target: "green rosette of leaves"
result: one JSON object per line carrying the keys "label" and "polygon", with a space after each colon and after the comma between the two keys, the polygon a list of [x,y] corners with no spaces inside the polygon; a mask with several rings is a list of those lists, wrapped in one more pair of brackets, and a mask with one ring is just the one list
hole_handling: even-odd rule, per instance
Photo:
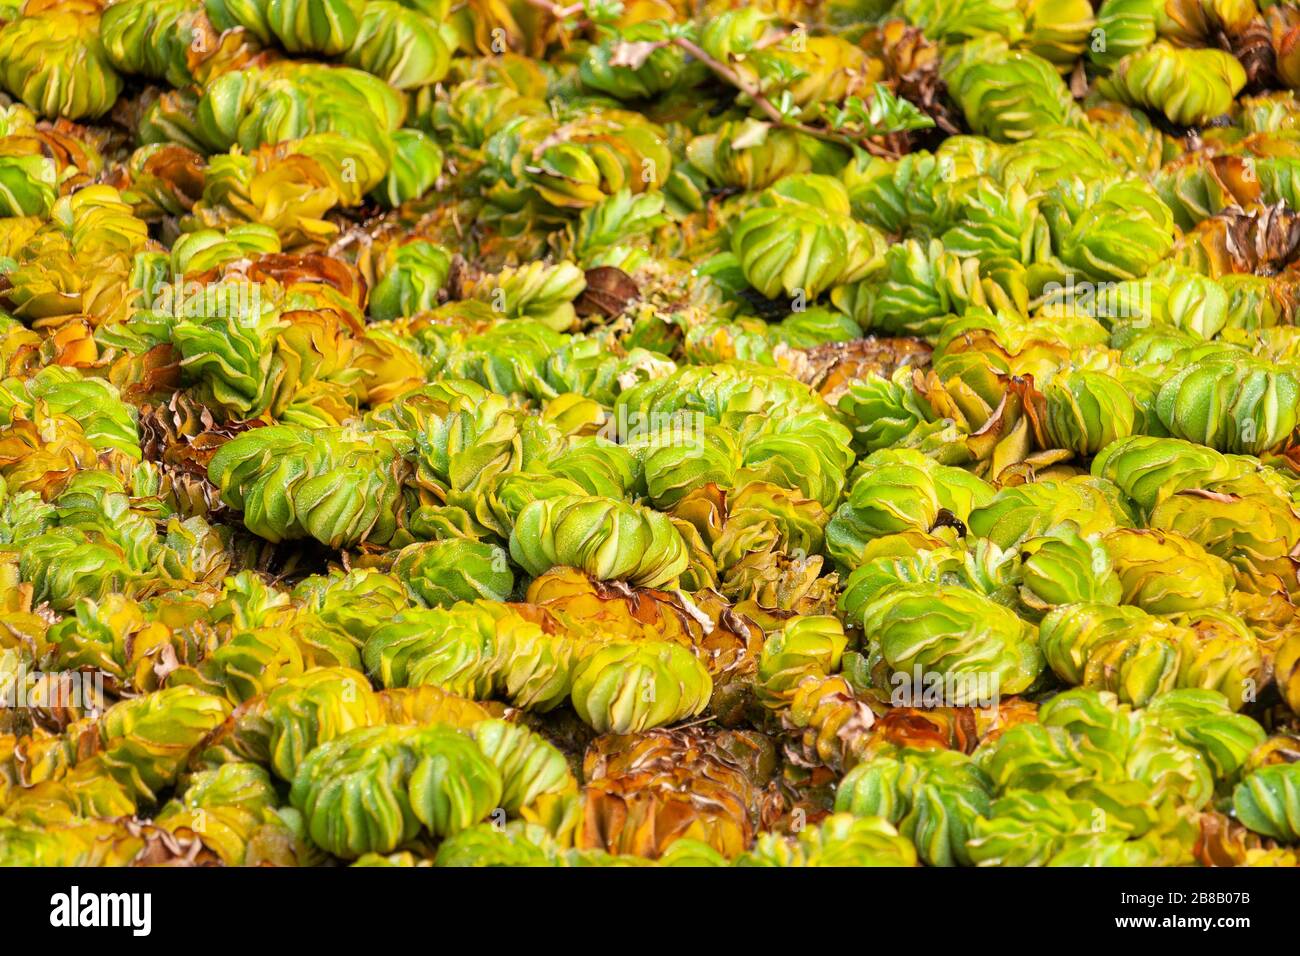
{"label": "green rosette of leaves", "polygon": [[598,496],[568,496],[535,501],[523,508],[510,535],[510,556],[531,575],[538,576],[555,567],[575,567],[601,580],[623,580],[640,587],[672,586],[688,566],[688,553],[679,533],[666,515],[636,505]]}
{"label": "green rosette of leaves", "polygon": [[[581,265],[617,264],[619,255],[632,251],[628,248],[642,240],[648,241],[653,233],[670,221],[664,213],[666,202],[664,194],[659,192],[633,194],[629,189],[623,189],[607,197],[597,204],[583,211],[573,229],[573,252]],[[604,256],[612,257],[614,262],[607,263],[603,261]]]}
{"label": "green rosette of leaves", "polygon": [[234,762],[191,775],[183,792],[163,807],[154,820],[157,825],[178,835],[185,831],[196,836],[229,866],[262,865],[301,865],[313,863],[315,854],[306,846],[305,835],[298,832],[300,819],[292,809],[280,811],[278,794],[267,771],[253,763]]}
{"label": "green rosette of leaves", "polygon": [[919,858],[929,866],[971,865],[966,846],[974,819],[989,815],[992,795],[991,782],[969,757],[959,752],[903,750],[895,754],[881,754],[855,766],[841,781],[836,793],[835,810],[861,817],[877,816],[887,820],[916,845]]}
{"label": "green rosette of leaves", "polygon": [[742,465],[743,453],[739,437],[734,430],[717,425],[705,425],[698,436],[692,436],[685,426],[687,420],[683,415],[680,428],[671,422],[662,424],[656,431],[630,442],[642,458],[646,485],[650,499],[656,508],[670,509],[691,492],[710,483],[726,488],[734,487],[736,474]]}
{"label": "green rosette of leaves", "polygon": [[1012,40],[1018,39],[1024,32],[1025,16],[1020,5],[1010,0],[982,0],[956,7],[937,0],[903,0],[895,8],[895,13],[922,30],[928,38],[941,41],[956,42],[988,34],[1004,36]]}
{"label": "green rosette of leaves", "polygon": [[[275,336],[284,326],[269,303],[260,304],[260,286],[238,279],[215,283],[204,290],[203,301],[193,300],[188,304],[163,300],[163,314],[183,306],[183,313],[172,327],[170,338],[182,356],[187,383],[195,387],[195,395],[206,404],[214,406],[239,419],[255,417],[269,408],[275,399],[275,391],[283,372],[275,367]],[[209,298],[214,308],[206,306]]]}
{"label": "green rosette of leaves", "polygon": [[1060,794],[1015,790],[993,801],[990,816],[974,821],[972,837],[968,844],[968,851],[975,866],[1045,866],[1064,845],[1066,839],[1073,834],[1090,832],[1095,818],[1094,805],[1087,801],[1063,798]]}
{"label": "green rosette of leaves", "polygon": [[1091,457],[1115,440],[1132,434],[1138,422],[1138,415],[1129,386],[1119,378],[1100,371],[1072,370],[1056,378],[1044,388],[1046,412],[1045,428],[1052,445],[1070,450],[1082,456]]}
{"label": "green rosette of leaves", "polygon": [[1222,356],[1194,362],[1179,370],[1160,387],[1155,410],[1170,435],[1209,446],[1223,452],[1260,455],[1290,441],[1300,425],[1300,374],[1293,368],[1248,358]]}
{"label": "green rosette of leaves", "polygon": [[1153,187],[1140,180],[1091,181],[1076,178],[1062,181],[1047,192],[1041,207],[1050,228],[1056,253],[1065,266],[1077,270],[1087,280],[1125,280],[1144,276],[1172,248],[1175,236],[1173,214]]}
{"label": "green rosette of leaves", "polygon": [[1156,39],[1156,13],[1161,5],[1158,0],[1104,0],[1096,13],[1096,29],[1101,33],[1094,33],[1094,40],[1088,45],[1087,56],[1090,61],[1103,69],[1109,70],[1126,56],[1147,49]]}
{"label": "green rosette of leaves", "polygon": [[1082,118],[1067,86],[1052,63],[1031,52],[1009,50],[1003,43],[975,41],[958,50],[945,69],[945,77],[950,93],[974,131],[999,143],[1012,143],[1028,139],[1047,126],[1080,124]]}
{"label": "green rosette of leaves", "polygon": [[1190,629],[1192,636],[1184,640],[1182,664],[1178,686],[1218,691],[1227,697],[1234,710],[1241,710],[1257,696],[1257,690],[1265,676],[1268,652],[1253,630],[1234,614],[1218,609],[1207,609],[1174,616],[1174,622]]}
{"label": "green rosette of leaves", "polygon": [[450,270],[451,254],[442,246],[427,240],[418,239],[390,247],[385,253],[383,271],[369,298],[369,312],[374,321],[384,321],[413,316],[420,312],[433,309],[438,305],[438,294],[446,282]]}
{"label": "green rosette of leaves", "polygon": [[[249,3],[248,7],[262,6],[261,16],[274,39],[287,51],[294,54],[313,54],[326,57],[343,55],[352,48],[360,34],[362,20],[370,3],[361,3],[356,0],[265,0],[261,4]],[[226,9],[233,11],[246,4],[226,3]]]}
{"label": "green rosette of leaves", "polygon": [[173,784],[192,751],[208,733],[224,722],[230,713],[230,705],[224,700],[191,687],[174,687],[122,701],[109,708],[98,721],[98,733],[102,750],[99,756],[104,771],[128,789],[141,801],[155,802],[160,792]]}
{"label": "green rosette of leaves", "polygon": [[113,593],[128,593],[138,573],[119,544],[74,528],[56,528],[24,541],[19,557],[19,575],[32,586],[34,600],[49,602],[54,609],[64,611],[71,610],[81,598],[100,600]]}
{"label": "green rosette of leaves", "polygon": [[[955,185],[971,172],[951,157],[958,138],[946,140],[936,153],[918,150],[894,160],[877,157],[859,157],[842,168],[839,173],[849,190],[852,209],[857,217],[885,232],[924,240],[938,236],[953,224],[954,206],[959,193]],[[998,145],[972,136],[971,141],[986,145],[990,152],[998,150]]]}
{"label": "green rosette of leaves", "polygon": [[752,415],[772,417],[807,412],[828,413],[827,402],[805,384],[783,371],[746,362],[733,361],[713,366],[683,366],[668,374],[640,382],[618,394],[614,412],[633,427],[653,425],[658,421],[669,421],[679,412],[698,412],[729,427],[738,427]]}
{"label": "green rosette of leaves", "polygon": [[504,397],[484,393],[483,388],[465,380],[447,379],[434,385],[411,391],[370,414],[368,424],[379,436],[393,428],[413,437],[417,482],[451,506],[477,513],[484,504],[483,495],[497,476],[519,470],[526,452],[520,426],[527,424],[523,415]]}
{"label": "green rosette of leaves", "polygon": [[1207,488],[1242,472],[1244,465],[1210,448],[1181,439],[1141,436],[1137,435],[1118,440],[1104,448],[1093,461],[1091,474],[1114,484],[1145,514],[1149,514],[1158,504],[1179,492],[1197,488]]}
{"label": "green rosette of leaves", "polygon": [[969,512],[968,527],[978,536],[988,538],[1003,549],[1008,549],[1027,539],[1041,535],[1065,521],[1075,521],[1081,534],[1089,535],[1136,525],[1131,510],[1118,489],[1108,481],[1087,476],[1077,476],[1060,481],[1046,480],[1018,486],[1005,487]]}
{"label": "green rosette of leaves", "polygon": [[1156,697],[1143,712],[1143,719],[1151,721],[1171,732],[1181,743],[1199,751],[1211,767],[1216,783],[1221,787],[1235,784],[1246,767],[1251,753],[1267,738],[1264,729],[1252,718],[1234,712],[1234,701],[1212,689],[1187,688],[1174,690]]}
{"label": "green rosette of leaves", "polygon": [[1217,483],[1213,491],[1194,489],[1171,495],[1154,508],[1148,520],[1150,528],[1177,532],[1201,545],[1205,550],[1226,560],[1236,572],[1236,587],[1257,594],[1280,592],[1296,597],[1297,592],[1295,548],[1300,544],[1300,516],[1294,502],[1260,480],[1258,476],[1251,474]]}
{"label": "green rosette of leaves", "polygon": [[241,26],[265,46],[275,42],[267,18],[267,10],[270,0],[204,0],[205,10],[214,27],[222,31]]}
{"label": "green rosette of leaves", "polygon": [[1059,678],[1073,685],[1112,692],[1126,703],[1142,707],[1158,694],[1173,689],[1177,684],[1181,663],[1181,645],[1188,631],[1129,605],[1114,606],[1082,603],[1055,608],[1044,617],[1039,627],[1041,649],[1047,663]]}
{"label": "green rosette of leaves", "polygon": [[906,366],[896,370],[889,378],[874,375],[852,383],[838,401],[837,407],[851,425],[855,450],[867,454],[896,445],[920,425],[933,417],[933,411],[917,394],[913,384],[913,369]]}
{"label": "green rosette of leaves", "polygon": [[187,55],[191,48],[202,42],[201,9],[187,0],[123,0],[104,9],[100,25],[100,39],[107,57],[114,67],[124,73],[144,75],[152,79],[163,80],[176,87],[183,87],[194,81]]}
{"label": "green rosette of leaves", "polygon": [[1003,187],[990,177],[979,177],[978,181],[961,195],[954,210],[958,221],[940,237],[945,249],[961,257],[975,257],[990,265],[997,262],[1020,265],[1034,270],[1033,285],[1037,286],[1060,273],[1061,265],[1054,259],[1048,222],[1040,212],[1038,198],[1017,181]]}
{"label": "green rosette of leaves", "polygon": [[73,7],[66,11],[54,6],[31,15],[22,15],[10,20],[0,31],[0,84],[34,111],[47,118],[72,120],[95,119],[108,112],[122,91],[122,79],[114,69],[100,39],[100,18],[85,7]]}
{"label": "green rosette of leaves", "polygon": [[793,838],[769,832],[760,834],[753,848],[733,860],[734,866],[751,867],[908,867],[917,865],[917,850],[910,840],[900,834],[894,826],[881,817],[857,817],[850,813],[836,813],[823,820],[818,826],[806,828]]}
{"label": "green rosette of leaves", "polygon": [[1135,605],[1152,614],[1164,615],[1226,606],[1234,584],[1232,568],[1226,561],[1209,553],[1197,543],[1181,535],[1150,530],[1118,529],[1105,535],[1102,541],[1122,585],[1122,603]]}
{"label": "green rosette of leaves", "polygon": [[533,807],[545,798],[577,794],[577,783],[562,752],[526,726],[492,718],[475,724],[467,731],[483,753],[500,772],[503,783],[500,807],[513,817],[523,812],[527,816]]}
{"label": "green rosette of leaves", "polygon": [[854,221],[847,191],[839,180],[824,175],[809,173],[784,178],[762,194],[757,206],[743,215],[731,232],[731,247],[749,284],[770,299],[781,293],[808,303],[833,287],[856,282],[880,266],[885,249],[884,239],[875,229]]}
{"label": "green rosette of leaves", "polygon": [[945,698],[950,687],[955,699],[946,702],[956,706],[973,706],[979,701],[1023,692],[1036,681],[1045,664],[1035,629],[1006,608],[966,588],[950,585],[916,584],[889,591],[864,610],[863,631],[872,648],[892,670],[891,685],[912,681],[916,673],[941,675],[945,683]]}
{"label": "green rosette of leaves", "polygon": [[1021,563],[1021,595],[1026,604],[1036,610],[1077,603],[1119,604],[1123,593],[1123,587],[1110,554],[1103,542],[1092,536],[1084,537],[1072,522],[1048,530],[1046,534],[1029,538],[1020,543]]}
{"label": "green rosette of leaves", "polygon": [[313,429],[284,425],[246,431],[222,446],[209,462],[209,477],[230,507],[243,511],[245,526],[270,542],[310,537],[334,547],[352,546],[363,541],[387,542],[397,530],[399,513],[404,507],[401,487],[392,467],[410,447],[410,438],[399,432],[350,433],[343,429]]}
{"label": "green rosette of leaves", "polygon": [[53,365],[45,367],[26,380],[11,378],[0,380],[0,424],[11,424],[19,413],[31,417],[38,402],[50,412],[77,421],[87,442],[99,452],[116,451],[137,462],[141,459],[136,409],[122,400],[120,390],[108,380],[84,377],[62,366]]}
{"label": "green rosette of leaves", "polygon": [[832,160],[842,161],[842,152],[820,140],[799,131],[776,128],[756,120],[726,122],[716,130],[693,137],[686,147],[687,160],[717,186],[741,188],[749,191],[766,189],[788,176],[811,172],[830,173],[837,171]]}
{"label": "green rosette of leaves", "polygon": [[355,568],[348,572],[335,571],[327,575],[315,575],[300,581],[291,594],[296,602],[301,602],[303,610],[329,629],[344,634],[360,647],[376,627],[391,620],[397,614],[411,605],[403,584],[392,576],[372,569]]}
{"label": "green rosette of leaves", "polygon": [[968,308],[988,305],[989,301],[981,281],[979,260],[948,251],[939,239],[926,242],[910,240],[890,246],[884,254],[881,268],[872,278],[832,290],[832,301],[837,308],[854,318],[864,329],[889,335],[913,335],[929,338],[935,336],[953,316],[963,314]]}
{"label": "green rosette of leaves", "polygon": [[302,629],[276,626],[256,626],[238,630],[195,666],[181,666],[168,677],[172,685],[191,685],[226,697],[235,705],[267,692],[284,681],[301,675],[314,664],[357,668],[360,662],[356,647],[346,638],[326,632],[314,634]]}
{"label": "green rosette of leaves", "polygon": [[641,485],[642,469],[631,450],[598,436],[583,436],[572,439],[572,444],[546,461],[545,469],[553,476],[567,478],[588,494],[613,498],[622,498],[634,492]]}
{"label": "green rosette of leaves", "polygon": [[392,152],[388,137],[401,127],[407,113],[407,98],[379,78],[353,68],[311,62],[282,61],[258,68],[222,73],[208,83],[196,105],[196,130],[207,151],[224,151],[237,144],[246,151],[324,133],[338,133],[344,145],[340,157],[354,159],[352,184],[360,184],[362,147],[386,160]]}
{"label": "green rosette of leaves", "polygon": [[587,650],[574,667],[571,695],[573,707],[582,720],[601,733],[637,733],[699,715],[709,703],[713,686],[707,670],[690,650],[676,643],[612,641]]}
{"label": "green rosette of leaves", "polygon": [[73,613],[57,623],[46,632],[46,639],[52,650],[51,662],[60,670],[73,670],[83,667],[94,668],[137,691],[157,689],[149,659],[152,654],[162,653],[160,645],[170,643],[170,629],[149,620],[145,605],[119,594],[112,594],[100,603],[85,597],[77,602]]}
{"label": "green rosette of leaves", "polygon": [[1232,54],[1216,49],[1180,49],[1161,39],[1145,49],[1126,55],[1114,66],[1110,75],[1099,80],[1097,86],[1102,94],[1131,106],[1160,111],[1173,123],[1181,125],[1202,125],[1228,112],[1235,97],[1247,83],[1246,71]]}
{"label": "green rosette of leaves", "polygon": [[490,543],[461,538],[410,545],[398,552],[391,571],[415,598],[427,606],[449,606],[461,601],[486,600],[503,601],[510,596],[514,583],[506,550]]}
{"label": "green rosette of leaves", "polygon": [[418,199],[434,188],[443,171],[443,151],[435,140],[418,129],[402,128],[392,134],[391,141],[393,150],[391,164],[382,184],[370,194],[389,208],[395,209],[408,201]]}
{"label": "green rosette of leaves", "polygon": [[826,509],[839,500],[852,461],[847,430],[826,415],[806,413],[768,419],[758,415],[747,418],[739,430],[691,421],[688,415],[676,416],[644,436],[631,436],[628,441],[643,463],[646,486],[656,508],[673,508],[687,494],[710,483],[726,490],[737,490],[752,482],[762,482],[795,491]]}
{"label": "green rosette of leaves", "polygon": [[[363,6],[353,40],[342,58],[344,63],[378,77],[397,90],[408,90],[435,84],[447,75],[455,43],[454,34],[438,20],[424,14],[417,5],[386,0],[367,0]],[[340,22],[340,38],[345,35]]]}
{"label": "green rosette of leaves", "polygon": [[1233,792],[1232,799],[1233,812],[1237,819],[1252,831],[1288,844],[1300,843],[1300,763],[1281,763],[1260,767],[1246,776]]}
{"label": "green rosette of leaves", "polygon": [[356,728],[376,725],[383,722],[382,706],[364,675],[348,668],[324,667],[309,670],[280,684],[270,691],[260,709],[261,716],[268,728],[269,765],[281,779],[292,781],[300,764],[316,746]]}
{"label": "green rosette of leaves", "polygon": [[585,274],[572,262],[562,261],[553,265],[540,262],[531,262],[523,266],[503,270],[475,286],[474,297],[490,304],[494,312],[513,319],[532,319],[557,332],[570,331],[578,320],[572,303],[587,288]]}
{"label": "green rosette of leaves", "polygon": [[493,823],[479,824],[452,835],[440,843],[434,865],[440,867],[554,867],[563,865],[558,847],[550,834],[540,825],[511,821],[503,827]]}
{"label": "green rosette of leaves", "polygon": [[282,246],[274,230],[263,225],[250,223],[231,227],[223,232],[219,230],[201,230],[183,234],[173,243],[170,255],[170,278],[206,272],[234,260],[282,252]]}
{"label": "green rosette of leaves", "polygon": [[518,211],[536,197],[562,215],[575,214],[626,188],[635,193],[648,192],[667,184],[673,168],[673,158],[666,132],[639,114],[621,110],[605,109],[600,114],[582,113],[559,120],[546,115],[520,115],[512,119],[485,141],[483,148],[489,166],[498,176],[487,192],[490,202],[504,211]]}
{"label": "green rosette of leaves", "polygon": [[299,767],[290,792],[291,803],[303,814],[310,840],[328,852],[344,858],[355,858],[369,852],[389,853],[426,831],[439,838],[460,832],[486,818],[500,803],[503,787],[501,773],[470,738],[449,727],[392,726],[354,729],[313,749]]}
{"label": "green rosette of leaves", "polygon": [[909,530],[929,532],[940,520],[965,522],[975,509],[988,505],[994,498],[992,488],[980,479],[961,469],[937,464],[920,453],[909,449],[885,449],[871,455],[861,463],[859,476],[851,487],[847,500],[837,510],[826,528],[828,554],[841,566],[850,570],[856,567],[863,549],[872,539]]}
{"label": "green rosette of leaves", "polygon": [[966,553],[949,539],[914,530],[884,536],[873,540],[862,550],[860,564],[843,580],[842,591],[837,606],[849,623],[860,627],[864,611],[876,600],[898,586],[927,582],[936,583],[963,579]]}
{"label": "green rosette of leaves", "polygon": [[839,671],[843,655],[848,643],[842,624],[832,615],[809,615],[796,618],[765,640],[757,672],[758,698],[765,706],[775,710],[788,706],[790,699],[805,678],[825,676]]}
{"label": "green rosette of leaves", "polygon": [[45,216],[53,205],[58,195],[58,170],[53,160],[47,157],[31,155],[2,155],[0,159],[0,217]]}
{"label": "green rosette of leaves", "polygon": [[828,415],[809,412],[765,420],[757,415],[749,419],[739,437],[743,453],[743,466],[738,476],[742,482],[756,480],[795,490],[827,509],[833,507],[840,499],[853,458],[849,448],[850,436],[846,428]]}
{"label": "green rosette of leaves", "polygon": [[546,711],[564,700],[571,686],[577,641],[563,633],[552,635],[505,604],[483,601],[444,608],[407,610],[372,633],[365,643],[362,655],[368,672],[387,688],[432,685],[462,697],[485,699],[501,692],[518,707]]}
{"label": "green rosette of leaves", "polygon": [[1023,42],[1030,51],[1054,64],[1061,73],[1068,73],[1089,47],[1096,20],[1090,0],[1031,0],[1023,7],[1026,19],[1026,35]]}

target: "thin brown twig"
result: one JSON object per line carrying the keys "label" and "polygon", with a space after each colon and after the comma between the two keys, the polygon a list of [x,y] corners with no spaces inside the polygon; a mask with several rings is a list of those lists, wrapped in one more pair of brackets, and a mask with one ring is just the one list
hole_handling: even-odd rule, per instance
{"label": "thin brown twig", "polygon": [[567,7],[563,7],[548,0],[526,0],[529,4],[551,14],[557,21],[562,22],[585,11],[585,3],[577,2]]}
{"label": "thin brown twig", "polygon": [[692,41],[683,37],[676,37],[673,43],[701,62],[717,75],[749,97],[775,126],[800,132],[822,140],[848,146],[859,145],[875,155],[897,158],[896,152],[866,139],[860,141],[826,130],[786,119],[770,100],[755,86],[738,73],[716,59]]}
{"label": "thin brown twig", "polygon": [[[858,140],[820,128],[788,120],[763,93],[760,89],[739,73],[715,58],[692,40],[681,36],[673,38],[671,42],[710,69],[713,73],[748,97],[774,126],[800,132],[822,140],[842,145],[859,146],[873,155],[894,159],[898,159],[898,152],[886,146],[873,142],[868,137]],[[584,7],[581,2],[568,7],[561,7],[550,0],[527,0],[530,4],[551,14],[561,20],[582,11]]]}

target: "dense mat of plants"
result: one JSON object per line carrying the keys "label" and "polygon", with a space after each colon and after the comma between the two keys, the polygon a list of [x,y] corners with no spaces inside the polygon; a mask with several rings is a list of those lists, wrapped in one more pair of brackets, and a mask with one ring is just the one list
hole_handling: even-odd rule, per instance
{"label": "dense mat of plants", "polygon": [[1300,5],[1249,0],[697,0],[372,0],[0,0],[0,865],[1297,865],[1300,826],[1300,354]]}

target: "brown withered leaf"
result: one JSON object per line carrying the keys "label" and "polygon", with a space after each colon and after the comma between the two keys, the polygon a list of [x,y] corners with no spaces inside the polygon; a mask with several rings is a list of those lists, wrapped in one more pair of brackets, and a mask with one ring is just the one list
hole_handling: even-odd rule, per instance
{"label": "brown withered leaf", "polygon": [[694,595],[643,588],[633,588],[622,582],[595,581],[574,568],[557,568],[535,579],[526,593],[526,603],[512,605],[519,613],[551,632],[566,630],[572,633],[617,634],[627,639],[640,638],[675,642],[692,650],[709,672],[716,687],[738,681],[752,682],[764,636],[761,628],[740,614],[718,593],[704,589]]}
{"label": "brown withered leaf", "polygon": [[789,371],[798,379],[818,390],[833,405],[853,383],[872,377],[889,377],[901,366],[924,368],[930,364],[931,347],[919,339],[910,337],[868,337],[845,342],[829,343],[793,352]]}
{"label": "brown withered leaf", "polygon": [[144,165],[143,173],[156,177],[169,185],[175,199],[186,210],[190,210],[202,195],[206,179],[206,161],[201,155],[182,146],[169,144],[152,154]]}
{"label": "brown withered leaf", "polygon": [[234,436],[255,426],[256,422],[219,423],[208,408],[184,393],[177,392],[166,403],[156,406],[150,405],[142,406],[139,423],[142,450],[146,460],[157,462],[170,469],[199,477],[206,477],[208,463],[219,448]]}
{"label": "brown withered leaf", "polygon": [[248,259],[236,259],[203,272],[187,276],[188,282],[207,283],[234,276],[243,276],[252,281],[261,282],[272,281],[284,287],[300,284],[316,284],[330,286],[345,298],[359,306],[364,304],[368,289],[364,277],[357,268],[339,259],[315,253],[296,254],[288,253],[271,253]]}
{"label": "brown withered leaf", "polygon": [[1300,214],[1292,210],[1283,202],[1270,205],[1256,205],[1248,210],[1237,206],[1230,206],[1199,223],[1180,240],[1177,249],[1198,245],[1211,277],[1234,274],[1276,275],[1295,262],[1300,245]]}
{"label": "brown withered leaf", "polygon": [[609,60],[610,66],[625,67],[635,70],[643,66],[653,52],[667,45],[667,41],[623,41],[615,45]]}
{"label": "brown withered leaf", "polygon": [[887,710],[877,719],[875,744],[888,744],[919,749],[951,749],[970,754],[982,742],[995,739],[1012,726],[1036,720],[1037,705],[1016,696],[1000,701],[996,708],[946,707],[927,708],[911,707],[894,707]]}
{"label": "brown withered leaf", "polygon": [[1227,48],[1240,63],[1246,72],[1248,86],[1252,91],[1275,84],[1277,62],[1271,32],[1263,17],[1254,17],[1243,30],[1228,38]]}
{"label": "brown withered leaf", "polygon": [[617,317],[631,304],[640,299],[640,291],[638,285],[626,272],[614,266],[600,266],[586,271],[587,287],[574,303],[575,312],[582,317],[603,316],[607,318]]}
{"label": "brown withered leaf", "polygon": [[764,735],[751,731],[711,730],[695,727],[679,729],[661,729],[634,735],[606,735],[596,739],[588,749],[583,762],[583,775],[586,781],[583,822],[577,838],[582,847],[656,858],[675,840],[688,837],[705,841],[725,856],[732,857],[749,847],[766,803],[766,788],[775,773],[775,749]]}
{"label": "brown withered leaf", "polygon": [[786,735],[785,756],[792,765],[808,770],[823,767],[841,774],[863,758],[874,738],[875,715],[868,701],[859,697],[843,675],[819,675],[809,674],[795,689],[788,709],[780,711],[780,723]]}
{"label": "brown withered leaf", "polygon": [[122,819],[121,824],[127,833],[143,841],[143,847],[132,862],[131,866],[223,866],[219,857],[205,846],[199,836],[187,828],[179,828],[175,833],[149,823],[132,819]]}
{"label": "brown withered leaf", "polygon": [[1266,861],[1274,865],[1295,866],[1299,863],[1295,851],[1282,848],[1274,841],[1255,834],[1240,823],[1217,810],[1200,813],[1198,820],[1198,834],[1193,850],[1195,858],[1201,865],[1209,867],[1234,867]]}
{"label": "brown withered leaf", "polygon": [[159,396],[174,394],[181,386],[181,353],[169,343],[162,343],[150,349],[142,355],[124,354],[115,361],[109,372],[109,379],[121,389],[124,400],[138,405],[159,400]]}
{"label": "brown withered leaf", "polygon": [[[922,29],[894,17],[865,32],[859,43],[871,56],[884,62],[888,82],[895,93],[911,102],[935,121],[934,134],[955,134],[961,132],[960,118],[949,104],[945,85],[940,76],[940,46],[926,37]],[[931,136],[924,131],[919,131],[910,138],[925,140]]]}

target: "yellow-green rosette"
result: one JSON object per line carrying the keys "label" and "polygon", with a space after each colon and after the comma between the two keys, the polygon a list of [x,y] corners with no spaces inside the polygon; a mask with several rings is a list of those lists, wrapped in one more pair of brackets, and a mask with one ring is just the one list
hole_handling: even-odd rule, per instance
{"label": "yellow-green rosette", "polygon": [[1161,111],[1173,123],[1183,125],[1201,125],[1228,112],[1235,97],[1247,83],[1246,71],[1232,54],[1220,49],[1179,49],[1162,40],[1143,50],[1127,55],[1115,65],[1110,75],[1098,81],[1098,88],[1106,95],[1130,105]]}
{"label": "yellow-green rosette", "polygon": [[510,596],[514,582],[506,550],[490,543],[460,538],[411,545],[398,552],[392,570],[416,599],[429,606],[449,606],[458,602],[482,599],[504,601]]}
{"label": "yellow-green rosette", "polygon": [[55,5],[32,15],[23,15],[11,20],[0,31],[0,84],[34,111],[47,118],[77,120],[99,118],[111,108],[122,90],[122,79],[114,69],[99,38],[100,17],[74,5],[65,12]]}
{"label": "yellow-green rosette", "polygon": [[1178,534],[1147,530],[1119,529],[1107,534],[1102,540],[1123,588],[1122,603],[1135,605],[1152,614],[1170,614],[1225,606],[1234,585],[1232,568],[1226,561],[1208,552],[1198,544]]}
{"label": "yellow-green rosette", "polygon": [[766,297],[773,298],[782,293],[801,302],[810,302],[830,288],[858,281],[879,267],[886,246],[879,232],[852,219],[848,192],[840,181],[829,176],[809,173],[786,177],[763,193],[758,206],[745,214],[732,231],[731,246],[749,283]]}
{"label": "yellow-green rosette", "polygon": [[1037,680],[1044,663],[1035,629],[1007,609],[973,591],[956,586],[915,584],[887,592],[864,611],[863,633],[891,669],[893,687],[910,687],[913,694],[922,693],[915,678],[933,674],[943,678],[948,705],[969,706],[1026,690]]}
{"label": "yellow-green rosette", "polygon": [[1285,843],[1300,842],[1300,763],[1265,765],[1251,773],[1234,789],[1232,801],[1234,814],[1240,822],[1253,831]]}
{"label": "yellow-green rosette", "polygon": [[503,787],[501,773],[469,737],[447,726],[358,728],[313,749],[298,768],[289,797],[303,815],[311,841],[331,854],[350,859],[371,852],[388,854],[424,831],[436,836],[450,836],[483,820],[500,804]]}
{"label": "yellow-green rosette", "polygon": [[1067,372],[1050,382],[1044,390],[1047,411],[1045,427],[1052,444],[1084,456],[1092,456],[1117,439],[1131,435],[1138,421],[1138,413],[1127,385],[1118,378],[1103,372],[1078,370]]}
{"label": "yellow-green rosette", "polygon": [[667,516],[646,508],[604,497],[564,496],[530,502],[519,514],[509,540],[511,557],[535,578],[554,567],[576,567],[601,580],[624,580],[637,586],[654,587],[672,586],[688,566],[688,553],[680,535]]}
{"label": "yellow-green rosette", "polygon": [[1044,617],[1038,629],[1043,656],[1056,675],[1070,684],[1112,692],[1123,702],[1142,707],[1158,694],[1173,689],[1177,684],[1181,662],[1181,647],[1188,630],[1150,615],[1136,607],[1080,603],[1054,609]]}
{"label": "yellow-green rosette", "polygon": [[698,715],[708,704],[712,691],[712,681],[703,665],[690,650],[678,644],[663,642],[614,642],[597,646],[580,659],[574,670],[572,697],[573,708],[583,720],[599,732],[636,733]]}

